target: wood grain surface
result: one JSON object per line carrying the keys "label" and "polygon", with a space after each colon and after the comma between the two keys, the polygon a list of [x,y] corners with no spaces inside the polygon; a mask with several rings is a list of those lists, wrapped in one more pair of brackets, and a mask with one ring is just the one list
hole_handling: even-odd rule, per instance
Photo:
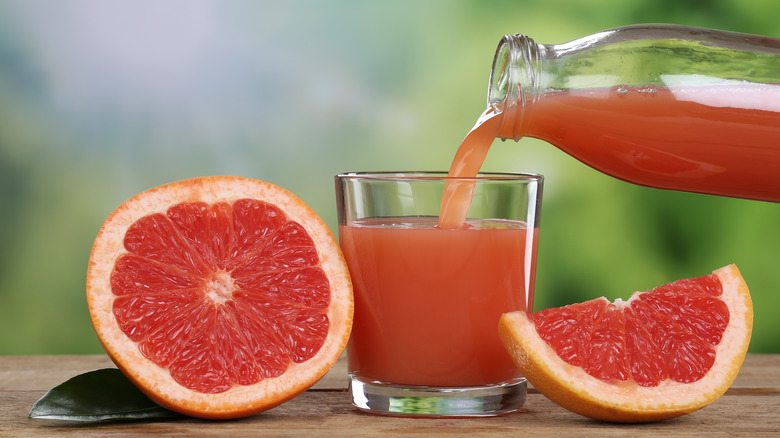
{"label": "wood grain surface", "polygon": [[532,437],[551,436],[637,437],[642,436],[690,437],[698,436],[717,437],[780,437],[780,355],[749,355],[737,379],[725,395],[711,405],[691,414],[675,419],[650,424],[624,425],[597,422],[563,410],[530,387],[524,411],[499,417],[467,419],[440,419],[383,417],[359,412],[350,405],[347,389],[346,363],[343,359],[314,387],[292,400],[267,412],[244,419],[227,421],[211,421],[191,419],[150,422],[101,423],[82,423],[51,420],[29,419],[28,414],[32,404],[49,389],[78,374],[101,368],[114,367],[105,355],[82,356],[0,356],[0,437],[78,436],[82,437],[141,436],[218,436],[229,437],[260,436],[368,436],[421,435],[426,436],[459,435]]}

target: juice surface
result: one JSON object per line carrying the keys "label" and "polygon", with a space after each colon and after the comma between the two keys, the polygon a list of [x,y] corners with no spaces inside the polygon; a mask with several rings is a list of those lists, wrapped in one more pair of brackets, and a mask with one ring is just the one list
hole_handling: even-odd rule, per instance
{"label": "juice surface", "polygon": [[[763,84],[657,87],[620,87],[552,92],[527,106],[524,111],[526,131],[522,135],[543,139],[592,167],[619,179],[646,186],[727,196],[780,202],[780,86]],[[502,137],[512,136],[509,131],[500,133]]]}
{"label": "juice surface", "polygon": [[[342,249],[350,267],[356,299],[353,330],[348,349],[349,373],[388,383],[448,387],[494,384],[521,377],[498,337],[497,327],[500,314],[532,307],[532,296],[526,292],[533,289],[537,230],[528,230],[522,222],[497,220],[469,221],[466,226],[456,230],[436,230],[437,218],[390,218],[355,221],[339,228]],[[388,223],[404,223],[404,228],[388,227]]]}

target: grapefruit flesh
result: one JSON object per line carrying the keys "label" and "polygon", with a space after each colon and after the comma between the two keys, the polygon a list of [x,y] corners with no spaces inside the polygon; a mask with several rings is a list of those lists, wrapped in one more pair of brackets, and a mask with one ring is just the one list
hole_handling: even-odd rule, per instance
{"label": "grapefruit flesh", "polygon": [[203,177],[169,184],[146,191],[125,202],[107,218],[93,245],[87,277],[87,298],[93,326],[104,348],[120,369],[148,396],[169,409],[202,418],[234,418],[253,414],[274,407],[303,391],[323,376],[341,355],[350,332],[352,320],[352,291],[347,268],[335,239],[320,218],[292,193],[268,183],[241,177]]}
{"label": "grapefruit flesh", "polygon": [[752,330],[752,304],[747,287],[736,266],[729,265],[706,276],[681,280],[643,292],[636,292],[628,301],[616,300],[613,304],[604,298],[533,313],[514,312],[503,315],[499,325],[499,333],[509,353],[526,377],[542,394],[571,411],[599,420],[618,422],[644,422],[676,417],[696,410],[714,401],[726,391],[736,376],[747,352]]}

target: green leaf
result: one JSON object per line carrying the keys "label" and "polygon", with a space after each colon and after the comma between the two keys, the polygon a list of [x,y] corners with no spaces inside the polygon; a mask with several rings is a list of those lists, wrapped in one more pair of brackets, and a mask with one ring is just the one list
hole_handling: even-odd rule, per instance
{"label": "green leaf", "polygon": [[159,406],[144,394],[117,369],[101,369],[76,376],[53,388],[34,404],[28,418],[51,419],[81,421],[94,421],[162,419],[184,418],[184,416]]}

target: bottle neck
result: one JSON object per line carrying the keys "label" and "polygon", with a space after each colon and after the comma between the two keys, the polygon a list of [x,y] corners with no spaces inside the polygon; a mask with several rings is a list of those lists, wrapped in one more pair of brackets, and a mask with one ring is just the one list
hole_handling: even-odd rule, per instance
{"label": "bottle neck", "polygon": [[503,139],[513,139],[518,140],[525,135],[525,125],[527,121],[526,112],[527,107],[539,97],[539,90],[541,70],[541,63],[544,47],[538,44],[531,38],[521,34],[505,35],[499,43],[494,58],[489,81],[488,100],[488,105],[503,113],[503,119],[499,132],[499,137]]}

